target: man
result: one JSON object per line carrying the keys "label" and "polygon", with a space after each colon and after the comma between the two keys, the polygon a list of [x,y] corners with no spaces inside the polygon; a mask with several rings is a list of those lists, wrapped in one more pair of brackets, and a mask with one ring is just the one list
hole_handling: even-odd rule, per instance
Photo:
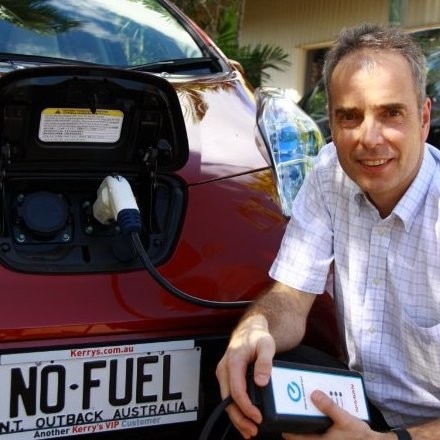
{"label": "man", "polygon": [[264,386],[268,381],[275,353],[290,351],[300,343],[305,331],[306,320],[316,296],[323,292],[330,274],[334,276],[334,295],[340,332],[345,346],[348,367],[363,374],[369,399],[382,413],[386,421],[385,427],[371,426],[347,413],[322,392],[316,390],[311,397],[315,406],[332,419],[333,425],[323,434],[303,435],[283,434],[284,439],[366,440],[381,439],[440,439],[440,152],[425,143],[429,131],[431,103],[425,94],[426,80],[426,62],[420,49],[405,32],[376,25],[363,25],[342,32],[326,58],[324,70],[333,143],[323,147],[312,170],[294,201],[292,216],[270,274],[276,280],[272,288],[249,308],[232,334],[228,349],[216,369],[222,396],[232,395],[233,403],[226,409],[232,421],[244,438],[256,436],[262,416],[246,394],[245,373],[249,364],[255,362],[254,379],[257,385]]}

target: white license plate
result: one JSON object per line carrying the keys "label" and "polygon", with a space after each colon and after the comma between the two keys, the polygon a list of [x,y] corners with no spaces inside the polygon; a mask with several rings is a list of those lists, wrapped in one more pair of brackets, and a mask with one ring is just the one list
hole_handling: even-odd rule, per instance
{"label": "white license plate", "polygon": [[201,350],[194,346],[194,341],[188,340],[98,347],[76,348],[49,351],[6,354],[0,355],[0,437],[10,440],[59,437],[162,425],[197,420]]}

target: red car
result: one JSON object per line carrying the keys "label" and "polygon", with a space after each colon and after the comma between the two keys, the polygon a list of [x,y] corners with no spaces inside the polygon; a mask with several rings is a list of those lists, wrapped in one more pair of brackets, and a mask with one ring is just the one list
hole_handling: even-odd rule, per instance
{"label": "red car", "polygon": [[[103,437],[198,438],[207,418],[220,399],[214,371],[231,330],[244,306],[271,284],[267,272],[279,246],[293,198],[323,140],[314,122],[281,90],[262,89],[255,94],[241,74],[204,33],[170,3],[162,0],[52,0],[13,2],[0,1],[2,13],[0,23],[0,139],[1,145],[0,304],[0,435],[6,440],[67,437],[84,434]],[[332,334],[327,340],[318,340],[331,350]],[[326,318],[325,310],[319,311],[320,323]]]}

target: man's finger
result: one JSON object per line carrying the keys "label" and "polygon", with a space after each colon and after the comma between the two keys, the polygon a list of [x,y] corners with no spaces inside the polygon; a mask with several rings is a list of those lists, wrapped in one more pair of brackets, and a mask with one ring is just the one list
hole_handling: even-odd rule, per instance
{"label": "man's finger", "polygon": [[314,390],[311,395],[311,399],[315,406],[322,412],[329,417],[336,423],[343,423],[347,421],[347,412],[342,409],[327,395],[323,392],[318,390]]}
{"label": "man's finger", "polygon": [[272,338],[263,338],[259,343],[257,347],[257,357],[255,361],[254,372],[254,379],[255,383],[259,386],[265,386],[268,384],[272,369],[273,359],[276,350],[274,342]]}
{"label": "man's finger", "polygon": [[[256,406],[254,406],[249,397],[247,389],[246,378],[247,363],[240,361],[232,361],[229,357],[227,360],[223,359],[218,365],[216,373],[220,386],[222,400],[231,395],[235,405],[232,408],[236,405],[240,411],[240,415],[243,415],[255,423],[261,423],[262,417],[260,412]],[[233,375],[228,374],[230,371],[234,371]],[[232,414],[236,413],[233,409]]]}
{"label": "man's finger", "polygon": [[234,403],[233,403],[227,407],[226,411],[229,416],[231,421],[235,427],[246,440],[257,435],[258,431],[258,426],[249,419],[243,414],[238,406]]}

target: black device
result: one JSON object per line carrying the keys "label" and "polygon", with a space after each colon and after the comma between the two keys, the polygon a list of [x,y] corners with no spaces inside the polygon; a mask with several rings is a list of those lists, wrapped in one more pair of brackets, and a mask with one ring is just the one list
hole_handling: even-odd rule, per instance
{"label": "black device", "polygon": [[326,430],[332,423],[331,419],[318,410],[313,404],[309,395],[315,390],[320,390],[329,395],[336,404],[353,415],[369,423],[369,414],[362,376],[358,373],[349,370],[339,369],[274,360],[271,377],[267,387],[258,387],[253,380],[253,367],[249,368],[247,380],[248,392],[253,402],[261,411],[263,415],[263,421],[260,427],[261,432],[319,433]]}

